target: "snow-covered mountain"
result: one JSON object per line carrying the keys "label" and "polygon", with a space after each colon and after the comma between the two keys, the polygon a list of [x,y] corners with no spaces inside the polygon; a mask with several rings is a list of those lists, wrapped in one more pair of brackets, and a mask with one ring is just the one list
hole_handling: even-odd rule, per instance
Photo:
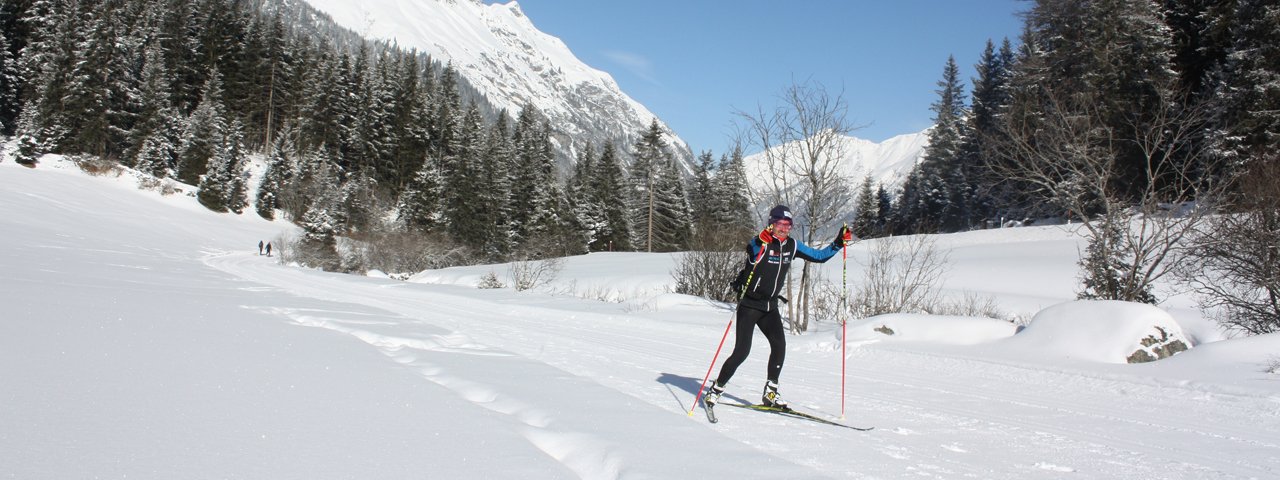
{"label": "snow-covered mountain", "polygon": [[[879,143],[851,136],[844,137],[841,143],[830,150],[841,155],[839,165],[842,169],[841,173],[857,186],[868,174],[876,184],[883,185],[889,192],[901,186],[913,167],[920,159],[928,142],[928,129],[920,132],[896,136]],[[770,183],[767,179],[769,170],[765,153],[761,152],[745,158],[749,182],[756,188],[764,188]],[[786,148],[786,146],[778,146],[774,150]]]}
{"label": "snow-covered mountain", "polygon": [[[371,39],[394,40],[399,46],[415,48],[442,62],[448,62],[497,109],[506,109],[513,117],[525,103],[535,105],[550,119],[562,160],[573,159],[579,143],[589,140],[597,146],[611,140],[625,151],[656,116],[644,106],[624,93],[609,74],[586,65],[559,39],[538,30],[515,2],[487,5],[478,0],[305,0],[313,7],[331,16],[336,23]],[[692,163],[690,147],[659,119],[659,124],[668,132],[673,154],[686,166]]]}

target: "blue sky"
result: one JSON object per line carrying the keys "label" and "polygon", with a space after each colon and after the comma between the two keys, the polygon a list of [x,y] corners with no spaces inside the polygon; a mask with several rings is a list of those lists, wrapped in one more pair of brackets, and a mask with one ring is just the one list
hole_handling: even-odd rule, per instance
{"label": "blue sky", "polygon": [[709,149],[718,155],[728,149],[736,110],[754,111],[758,105],[772,108],[782,90],[794,82],[815,81],[834,93],[842,91],[849,106],[848,121],[864,126],[852,135],[878,142],[896,135],[918,132],[931,124],[930,104],[937,100],[936,87],[948,55],[954,55],[967,85],[987,39],[1017,41],[1022,19],[1017,14],[1031,5],[1023,0],[796,0],[792,1],[744,0],[722,1],[694,0],[520,0],[520,7],[539,29],[564,41],[579,59],[593,67],[610,73],[624,91],[666,121],[697,153]]}

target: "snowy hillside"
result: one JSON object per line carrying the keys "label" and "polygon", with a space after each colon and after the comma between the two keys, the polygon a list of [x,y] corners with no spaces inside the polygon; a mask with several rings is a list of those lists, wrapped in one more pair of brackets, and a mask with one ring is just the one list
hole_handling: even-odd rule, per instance
{"label": "snowy hillside", "polygon": [[[0,469],[0,479],[135,478],[391,479],[428,478],[913,478],[1050,479],[1065,478],[1256,479],[1280,477],[1280,334],[1225,340],[1178,296],[1165,307],[1072,301],[1080,239],[1069,226],[984,231],[935,237],[953,260],[944,285],[947,296],[975,292],[993,297],[1001,309],[1030,321],[1026,329],[995,318],[887,315],[851,322],[844,338],[848,373],[841,379],[841,336],[828,318],[807,334],[790,336],[781,392],[794,406],[822,417],[875,430],[859,432],[761,412],[721,408],[719,424],[709,424],[691,403],[731,314],[725,306],[670,293],[676,254],[600,253],[570,258],[553,283],[530,291],[473,288],[490,271],[505,279],[507,264],[423,272],[407,282],[288,267],[256,251],[259,240],[271,241],[293,227],[249,215],[213,214],[185,195],[138,190],[132,177],[93,177],[49,156],[33,170],[0,160]],[[1152,325],[1184,333],[1195,346],[1161,362],[1131,365],[1115,360],[1115,346],[1131,345],[1133,333]],[[768,346],[758,338],[753,353],[727,388],[726,402],[758,402]],[[850,247],[849,279],[859,279],[869,243]],[[827,278],[841,278],[838,258],[818,268]]]}
{"label": "snowy hillside", "polygon": [[[507,109],[513,117],[527,103],[541,109],[559,134],[555,139],[566,152],[581,146],[566,143],[590,140],[597,145],[609,140],[619,141],[618,146],[629,146],[656,116],[624,93],[608,73],[592,68],[579,60],[561,40],[538,30],[514,2],[486,5],[478,0],[421,0],[409,2],[394,0],[305,0],[312,6],[332,16],[334,21],[368,38],[394,40],[401,46],[416,48],[443,62],[449,62],[498,109]],[[673,151],[686,166],[693,160],[689,146],[659,120],[670,135]]]}

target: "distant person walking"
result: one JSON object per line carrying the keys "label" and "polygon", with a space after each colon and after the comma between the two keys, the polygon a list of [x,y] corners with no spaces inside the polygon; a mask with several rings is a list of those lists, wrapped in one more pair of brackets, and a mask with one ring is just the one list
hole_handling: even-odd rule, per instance
{"label": "distant person walking", "polygon": [[258,253],[260,256],[263,255],[264,242],[260,240],[259,244],[258,245],[259,252]]}
{"label": "distant person walking", "polygon": [[785,356],[785,332],[778,306],[781,295],[791,263],[797,257],[811,262],[824,263],[841,250],[853,237],[847,227],[842,227],[830,247],[815,249],[789,236],[793,221],[791,211],[786,206],[778,205],[771,210],[768,226],[748,243],[746,250],[748,255],[746,264],[732,286],[741,294],[737,308],[734,350],[724,363],[717,378],[703,395],[704,407],[710,408],[716,404],[724,391],[724,387],[750,353],[753,331],[757,326],[768,341],[770,348],[767,370],[767,379],[762,396],[762,403],[767,406],[786,409],[789,405],[778,394],[778,383]]}
{"label": "distant person walking", "polygon": [[269,241],[266,245],[266,256],[270,257],[271,255],[271,253],[272,247],[270,242]]}

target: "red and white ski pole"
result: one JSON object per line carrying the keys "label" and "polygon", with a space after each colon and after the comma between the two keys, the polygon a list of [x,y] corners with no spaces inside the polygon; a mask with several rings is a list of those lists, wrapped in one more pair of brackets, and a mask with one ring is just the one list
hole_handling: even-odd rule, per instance
{"label": "red and white ski pole", "polygon": [[848,244],[852,239],[852,234],[845,223],[843,240],[844,244],[842,248],[842,287],[840,315],[843,317],[841,321],[842,330],[840,340],[841,338],[841,412],[840,417],[843,421],[845,417],[846,366],[847,324],[848,319],[847,304],[847,254]]}

